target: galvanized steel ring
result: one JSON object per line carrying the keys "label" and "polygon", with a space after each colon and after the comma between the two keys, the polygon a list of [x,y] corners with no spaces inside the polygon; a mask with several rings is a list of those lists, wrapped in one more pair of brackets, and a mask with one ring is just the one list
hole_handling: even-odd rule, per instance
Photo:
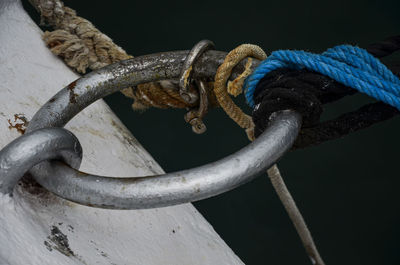
{"label": "galvanized steel ring", "polygon": [[[264,172],[280,158],[292,145],[296,138],[301,126],[301,117],[298,113],[289,110],[276,113],[270,117],[270,125],[260,137],[246,147],[231,155],[215,162],[191,169],[161,175],[127,178],[98,176],[81,172],[59,161],[49,161],[42,163],[29,170],[33,177],[45,188],[63,198],[82,204],[96,207],[118,209],[136,209],[160,207],[173,205],[195,201],[223,193],[249,181],[260,173]],[[48,101],[34,116],[29,125],[27,132],[49,127],[62,127],[84,108],[97,100],[122,89],[143,83],[161,80],[179,78],[185,61],[190,51],[176,51],[155,54],[138,57],[119,62],[90,73],[69,84]],[[218,67],[223,61],[226,53],[212,50],[208,50],[198,57],[193,65],[192,79],[209,81],[213,79]],[[244,68],[244,61],[233,70],[232,78],[236,77]],[[255,59],[253,67],[259,63]]]}
{"label": "galvanized steel ring", "polygon": [[77,138],[68,130],[61,128],[45,128],[33,131],[17,138],[4,147],[0,152],[0,193],[12,195],[13,190],[18,181],[30,170],[39,163],[55,159],[63,161],[72,168],[78,169],[81,163],[82,157],[82,148]]}

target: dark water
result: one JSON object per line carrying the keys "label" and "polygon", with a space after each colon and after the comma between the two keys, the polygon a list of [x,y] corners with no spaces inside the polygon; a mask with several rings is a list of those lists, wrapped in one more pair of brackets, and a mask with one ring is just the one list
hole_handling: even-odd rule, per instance
{"label": "dark water", "polygon": [[[262,46],[269,54],[272,50],[291,48],[320,52],[327,48],[338,44],[349,43],[363,46],[391,35],[400,34],[400,4],[399,0],[385,1],[319,1],[315,0],[247,1],[84,1],[72,0],[66,2],[134,56],[169,50],[189,49],[198,41],[206,38],[214,41],[219,50],[228,51],[243,43],[253,43]],[[358,133],[315,147],[290,153],[283,158],[279,164],[286,181],[307,221],[326,264],[400,264],[399,225],[400,220],[398,190],[400,182],[398,170],[400,150],[400,119],[396,118]],[[294,229],[275,194],[266,176],[262,175],[254,181],[242,187],[218,197],[195,203],[196,207],[207,219],[226,242],[246,264],[310,264]],[[247,144],[246,135],[220,110],[212,110],[205,120],[208,130],[204,135],[195,135],[183,119],[184,110],[150,110],[143,113],[132,112],[130,107],[131,101],[119,93],[106,98],[107,102],[137,138],[167,172],[211,162],[228,154]],[[328,106],[326,116],[330,117],[355,108],[369,99],[363,96],[356,96]]]}

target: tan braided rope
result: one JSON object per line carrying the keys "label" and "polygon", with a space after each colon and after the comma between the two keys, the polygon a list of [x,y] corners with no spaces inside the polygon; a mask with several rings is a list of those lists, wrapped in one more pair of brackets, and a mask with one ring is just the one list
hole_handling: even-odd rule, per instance
{"label": "tan braided rope", "polygon": [[[249,139],[253,139],[254,124],[251,117],[243,112],[233,101],[228,93],[228,92],[236,96],[242,92],[243,83],[246,77],[251,73],[250,68],[252,59],[247,57],[253,57],[259,60],[263,60],[267,57],[265,53],[259,46],[250,44],[242,44],[228,53],[223,63],[219,67],[215,75],[214,90],[215,95],[220,105],[232,120],[233,119],[240,127],[245,129]],[[234,67],[245,58],[248,58],[244,72],[228,85],[229,91],[227,87],[227,82]]]}

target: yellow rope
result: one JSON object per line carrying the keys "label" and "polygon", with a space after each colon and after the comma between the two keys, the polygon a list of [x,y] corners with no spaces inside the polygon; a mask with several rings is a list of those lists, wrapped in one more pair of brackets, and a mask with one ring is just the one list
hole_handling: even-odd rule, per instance
{"label": "yellow rope", "polygon": [[247,136],[251,141],[254,137],[254,124],[251,117],[243,112],[233,101],[229,95],[228,92],[236,96],[241,93],[244,80],[251,72],[250,68],[252,59],[248,58],[244,72],[228,85],[229,91],[227,87],[227,82],[231,74],[232,70],[239,62],[248,57],[253,57],[260,60],[264,60],[266,56],[265,52],[258,46],[250,44],[244,44],[239,46],[230,52],[229,52],[224,61],[219,67],[215,75],[214,90],[215,95],[220,105],[228,115],[232,119],[242,128],[246,129]]}

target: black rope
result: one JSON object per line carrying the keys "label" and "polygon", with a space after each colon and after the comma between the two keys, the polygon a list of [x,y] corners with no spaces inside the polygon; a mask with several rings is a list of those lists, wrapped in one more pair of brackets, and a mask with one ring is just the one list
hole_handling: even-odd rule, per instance
{"label": "black rope", "polygon": [[[255,107],[252,114],[255,125],[255,137],[259,136],[267,127],[269,118],[272,113],[280,110],[293,109],[297,111],[303,115],[303,124],[302,129],[294,145],[294,148],[303,148],[308,146],[317,145],[326,141],[339,138],[351,133],[368,127],[378,122],[389,119],[400,113],[396,108],[390,106],[380,102],[368,104],[355,111],[349,112],[329,121],[320,122],[320,117],[323,111],[323,105],[332,102],[336,101],[346,96],[356,94],[356,90],[345,86],[326,76],[305,69],[301,70],[296,70],[285,68],[274,71],[266,75],[258,84],[255,90],[254,95]],[[400,36],[394,36],[377,43],[371,45],[365,49],[377,58],[385,57],[400,49]],[[400,63],[386,65],[395,74],[400,76]]]}
{"label": "black rope", "polygon": [[378,58],[386,57],[387,56],[392,54],[400,49],[400,35],[398,36],[393,36],[386,39],[382,41],[369,45],[366,49],[369,53]]}

